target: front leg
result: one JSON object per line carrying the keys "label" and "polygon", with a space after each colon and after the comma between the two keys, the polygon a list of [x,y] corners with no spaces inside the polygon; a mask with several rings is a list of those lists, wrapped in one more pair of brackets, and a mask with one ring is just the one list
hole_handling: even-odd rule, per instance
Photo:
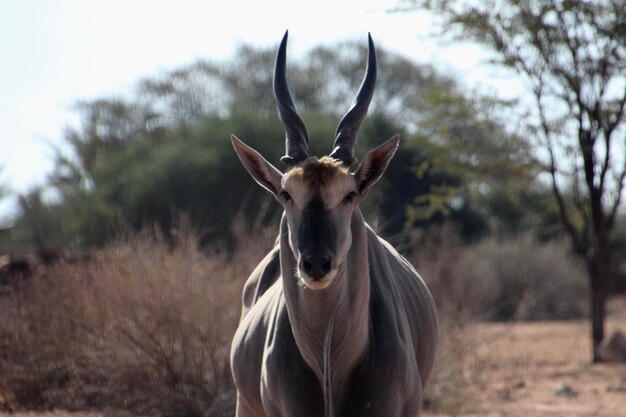
{"label": "front leg", "polygon": [[270,366],[267,370],[267,378],[263,378],[261,389],[262,402],[267,417],[324,417],[324,403],[323,394],[319,383],[314,375],[310,370],[301,368],[288,361],[279,361],[283,364],[277,369]]}
{"label": "front leg", "polygon": [[320,382],[313,372],[303,360],[294,339],[285,309],[278,316],[271,339],[266,348],[263,363],[261,379],[261,399],[267,417],[324,417],[324,400]]}
{"label": "front leg", "polygon": [[346,403],[341,412],[341,417],[416,417],[420,411],[422,399],[422,384],[415,358],[413,354],[404,350],[401,345],[392,343],[388,340],[381,340],[377,345],[373,354],[368,355],[351,376],[351,382]]}
{"label": "front leg", "polygon": [[236,417],[267,417],[262,410],[256,410],[249,406],[246,401],[242,398],[240,394],[237,395],[236,412]]}
{"label": "front leg", "polygon": [[352,395],[347,402],[341,415],[347,417],[417,417],[420,411],[422,398],[421,385],[418,377],[415,382],[419,387],[408,388],[399,384],[388,383],[378,380],[363,384],[368,386],[355,387],[359,392]]}

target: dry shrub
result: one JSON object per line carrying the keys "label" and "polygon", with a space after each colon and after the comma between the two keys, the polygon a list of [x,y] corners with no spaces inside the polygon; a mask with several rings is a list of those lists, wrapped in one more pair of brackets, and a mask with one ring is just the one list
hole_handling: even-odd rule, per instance
{"label": "dry shrub", "polygon": [[94,256],[86,262],[60,264],[38,274],[19,288],[0,297],[0,377],[0,408],[11,410],[22,409],[64,408],[73,410],[100,409],[126,410],[136,414],[179,416],[221,416],[233,413],[234,393],[228,363],[229,345],[239,316],[241,283],[259,257],[250,247],[261,247],[259,240],[243,245],[239,251],[252,250],[251,257],[244,253],[235,254],[239,262],[232,262],[219,253],[207,257],[198,250],[193,236],[180,236],[174,246],[160,238],[144,234]]}
{"label": "dry shrub", "polygon": [[540,242],[527,235],[507,241],[488,240],[467,249],[459,263],[459,270],[464,272],[457,278],[467,281],[463,286],[468,289],[473,286],[477,289],[472,294],[477,301],[467,306],[475,317],[487,320],[560,320],[579,319],[587,316],[588,306],[588,285],[584,269],[580,261],[570,253],[568,244],[562,241]]}
{"label": "dry shrub", "polygon": [[459,280],[459,273],[458,264],[464,253],[465,249],[455,228],[448,224],[440,228],[434,228],[424,233],[417,232],[412,238],[411,246],[415,248],[410,259],[426,283],[436,302],[440,318],[445,318],[447,322],[454,323],[454,326],[464,323],[468,317],[466,309],[468,302],[467,296],[468,292],[464,286],[467,280]]}
{"label": "dry shrub", "polygon": [[458,318],[505,321],[512,320],[554,320],[586,318],[588,306],[588,286],[584,269],[580,261],[571,254],[566,243],[562,241],[541,242],[526,234],[509,240],[488,239],[472,246],[463,246],[452,228],[444,228],[435,234],[420,238],[419,250],[414,254],[413,260],[427,282],[442,314],[452,315]]}

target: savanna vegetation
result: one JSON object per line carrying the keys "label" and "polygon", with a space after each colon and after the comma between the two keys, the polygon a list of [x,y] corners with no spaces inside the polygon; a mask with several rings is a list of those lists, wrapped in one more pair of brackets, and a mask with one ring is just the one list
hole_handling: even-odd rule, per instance
{"label": "savanna vegetation", "polygon": [[[19,212],[0,233],[0,251],[26,263],[24,268],[1,267],[0,292],[0,410],[109,410],[112,414],[182,416],[232,416],[233,389],[228,368],[228,348],[239,314],[240,292],[245,278],[274,242],[279,207],[250,180],[233,152],[228,136],[233,132],[278,166],[284,151],[284,132],[276,114],[271,85],[275,50],[243,46],[227,61],[200,60],[138,81],[130,93],[75,103],[80,124],[68,126],[47,183],[18,197]],[[415,263],[436,298],[446,336],[425,404],[432,410],[453,413],[474,380],[461,371],[472,348],[459,342],[472,321],[580,319],[590,313],[588,267],[571,244],[571,225],[591,245],[591,212],[584,208],[585,187],[577,187],[582,167],[545,176],[546,163],[536,149],[543,133],[532,130],[516,117],[518,105],[469,91],[431,65],[421,64],[379,48],[379,81],[370,112],[360,132],[356,155],[400,132],[402,143],[383,179],[371,192],[363,208],[367,220]],[[366,54],[362,44],[348,43],[314,49],[298,59],[290,58],[289,79],[296,103],[308,127],[312,154],[326,154],[330,149],[336,124],[347,109],[360,80]],[[626,249],[626,221],[617,207],[606,232],[610,251],[618,255]],[[619,279],[607,280],[609,291],[620,289]],[[606,268],[618,269],[619,255]],[[555,184],[561,185],[559,199],[554,198]]]}
{"label": "savanna vegetation", "polygon": [[625,10],[626,4],[623,0],[606,0],[593,2],[550,0],[509,0],[487,1],[477,4],[465,1],[407,0],[403,4],[427,7],[440,17],[446,33],[460,40],[471,40],[489,49],[493,54],[495,63],[515,71],[522,79],[532,99],[529,115],[523,123],[534,139],[533,144],[543,151],[536,154],[550,180],[550,187],[558,207],[559,218],[575,252],[586,263],[591,291],[591,308],[593,351],[593,361],[598,362],[600,358],[598,349],[605,336],[604,325],[612,252],[610,235],[616,224],[626,178],[626,24]]}
{"label": "savanna vegetation", "polygon": [[[56,166],[45,185],[19,197],[21,211],[12,230],[14,251],[64,247],[75,249],[104,247],[123,233],[157,225],[167,237],[178,214],[184,214],[198,233],[203,247],[226,245],[230,249],[229,228],[236,219],[250,225],[266,225],[277,219],[276,207],[263,192],[255,188],[234,157],[228,137],[233,132],[277,163],[284,150],[283,131],[276,114],[271,84],[275,50],[256,50],[244,46],[227,62],[200,61],[138,82],[132,94],[80,102],[75,105],[81,121],[78,126],[68,126],[64,134],[67,144],[57,151]],[[514,194],[542,205],[543,186],[534,183],[534,165],[526,139],[506,125],[504,108],[511,105],[488,97],[466,94],[453,79],[439,74],[432,66],[418,65],[393,53],[379,50],[381,71],[374,103],[360,135],[358,154],[400,131],[403,141],[395,163],[367,207],[368,218],[377,220],[386,235],[408,234],[414,227],[425,227],[451,220],[460,226],[464,241],[478,240],[496,229],[504,234],[529,222],[538,225],[555,219],[509,216],[498,207],[503,197],[516,206]],[[310,131],[312,153],[328,153],[336,124],[348,107],[360,79],[365,51],[360,45],[346,44],[330,48],[318,48],[290,66],[290,84]],[[514,183],[516,192],[500,195]],[[497,216],[499,224],[488,224]]]}

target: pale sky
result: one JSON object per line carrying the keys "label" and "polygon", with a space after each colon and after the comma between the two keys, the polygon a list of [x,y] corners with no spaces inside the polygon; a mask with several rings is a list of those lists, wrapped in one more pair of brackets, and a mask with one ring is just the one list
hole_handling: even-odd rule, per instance
{"label": "pale sky", "polygon": [[[371,32],[376,44],[400,53],[418,62],[433,63],[442,71],[459,75],[462,82],[471,87],[493,77],[480,64],[480,49],[466,45],[443,48],[427,36],[430,29],[430,18],[424,13],[387,13],[396,4],[396,0],[320,0],[303,2],[282,0],[244,1],[229,0],[224,2],[180,0],[176,1],[124,0],[89,1],[81,0],[0,0],[0,176],[0,183],[7,184],[14,192],[23,192],[43,182],[52,168],[52,145],[62,143],[63,127],[77,121],[71,106],[77,100],[122,94],[130,89],[139,78],[189,63],[198,58],[228,58],[237,45],[245,43],[257,46],[276,45],[287,28],[290,32],[289,54],[297,56],[320,44],[330,44],[347,39],[366,40],[367,32]],[[0,218],[11,209],[9,200],[0,203]]]}

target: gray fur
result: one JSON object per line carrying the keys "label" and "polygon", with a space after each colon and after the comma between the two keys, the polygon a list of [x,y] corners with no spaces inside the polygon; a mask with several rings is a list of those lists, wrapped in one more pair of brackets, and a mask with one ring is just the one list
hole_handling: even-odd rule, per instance
{"label": "gray fur", "polygon": [[425,284],[411,265],[367,225],[357,207],[354,211],[351,222],[352,243],[346,261],[331,284],[325,289],[314,291],[301,285],[295,273],[297,261],[289,247],[287,221],[283,215],[278,243],[249,277],[244,289],[241,321],[232,343],[231,362],[237,390],[237,417],[415,417],[419,413],[423,389],[432,370],[437,342],[437,322],[434,302]]}

